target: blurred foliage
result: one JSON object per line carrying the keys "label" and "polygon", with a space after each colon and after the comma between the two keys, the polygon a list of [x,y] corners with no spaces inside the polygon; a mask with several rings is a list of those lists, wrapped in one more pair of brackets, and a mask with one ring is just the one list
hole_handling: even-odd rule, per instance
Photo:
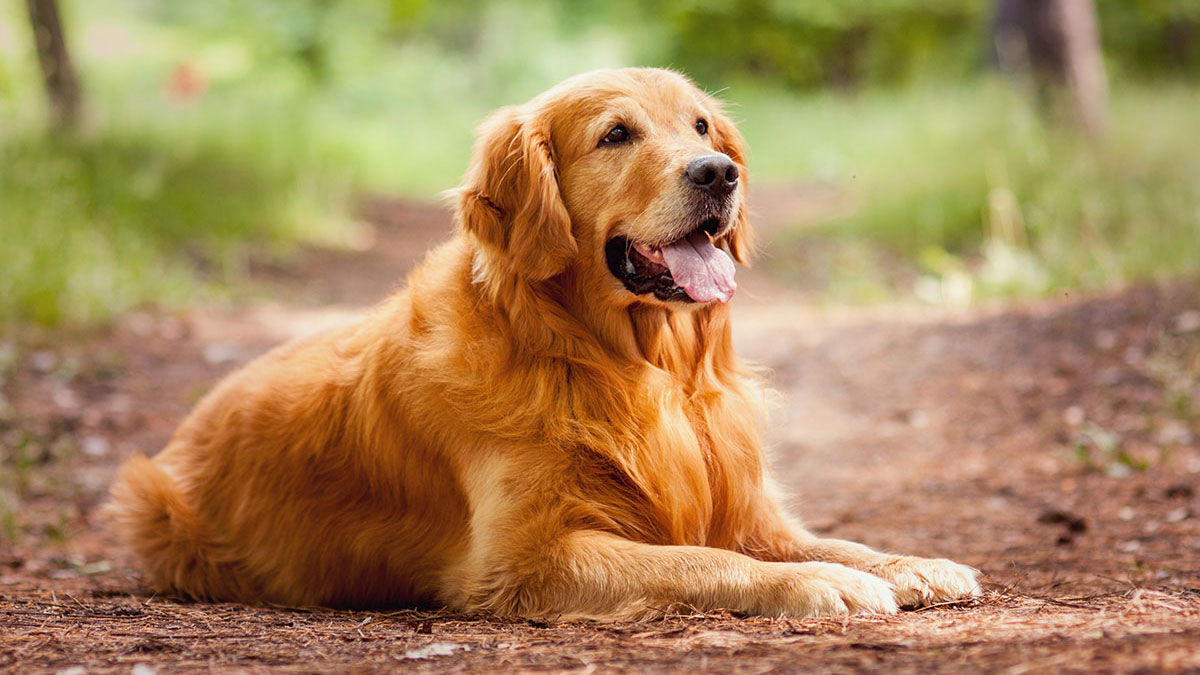
{"label": "blurred foliage", "polygon": [[319,236],[321,221],[338,197],[291,163],[275,164],[262,137],[214,140],[203,136],[156,138],[151,134],[112,132],[92,140],[34,134],[0,144],[0,246],[5,253],[5,272],[0,277],[0,323],[13,319],[51,325],[60,323],[87,324],[151,300],[180,303],[196,299],[198,277],[212,281],[235,277],[245,265],[243,244],[250,241],[265,252],[299,238]]}
{"label": "blurred foliage", "polygon": [[[982,72],[988,64],[990,31],[995,9],[994,0],[871,0],[839,3],[822,0],[674,0],[668,4],[666,60],[682,66],[709,83],[748,75],[800,89],[827,85],[854,86],[962,76]],[[1104,51],[1112,67],[1125,72],[1162,75],[1200,74],[1200,0],[1096,0]]]}
{"label": "blurred foliage", "polygon": [[795,88],[827,85],[852,86],[903,81],[921,77],[959,76],[980,70],[987,45],[987,14],[990,3],[980,0],[874,0],[870,2],[840,3],[817,0],[736,0],[728,3],[702,0],[676,0],[669,16],[672,33],[671,61],[683,64],[706,81],[724,79],[735,73],[780,82]]}
{"label": "blurred foliage", "polygon": [[[1114,79],[1114,130],[1098,148],[1042,122],[1011,87],[985,85],[992,0],[874,0],[848,4],[817,0],[582,0],[560,4],[545,0],[281,0],[181,2],[162,0],[61,1],[85,92],[88,122],[76,138],[55,138],[47,132],[42,92],[22,1],[0,2],[0,244],[9,262],[0,280],[0,321],[95,322],[147,301],[186,302],[197,290],[238,278],[249,250],[285,251],[289,243],[315,238],[336,239],[355,192],[376,190],[427,198],[455,184],[466,165],[473,127],[497,106],[522,101],[570,74],[598,67],[638,64],[676,66],[729,101],[751,144],[755,180],[819,181],[849,195],[853,207],[819,232],[842,243],[834,256],[847,270],[876,268],[882,256],[898,255],[944,289],[967,280],[978,293],[1041,293],[1060,286],[1097,285],[1193,269],[1198,179],[1194,89],[1171,83],[1200,75],[1200,0],[1097,0],[1105,49]],[[875,297],[880,286],[865,273],[845,287]],[[1127,84],[1148,79],[1169,80],[1151,87]]]}
{"label": "blurred foliage", "polygon": [[1126,73],[1142,76],[1155,76],[1185,74],[1195,76],[1200,73],[1200,0],[1096,0],[1100,21],[1103,46],[1111,66]]}
{"label": "blurred foliage", "polygon": [[[1100,145],[1041,117],[1030,100],[1005,83],[983,81],[969,86],[912,88],[901,92],[873,92],[852,99],[827,95],[764,107],[759,101],[746,106],[745,132],[753,147],[771,146],[765,169],[784,156],[802,174],[816,177],[841,191],[849,205],[815,226],[795,229],[777,244],[766,264],[778,275],[800,282],[823,284],[851,288],[850,299],[879,300],[888,286],[910,289],[929,302],[959,304],[981,296],[1038,295],[1069,288],[1099,288],[1146,280],[1164,280],[1183,274],[1200,277],[1200,140],[1193,123],[1200,106],[1200,89],[1179,85],[1121,83],[1112,94],[1112,128]],[[806,130],[801,134],[777,135],[782,119]]]}
{"label": "blurred foliage", "polygon": [[[361,64],[364,56],[412,42],[437,45],[439,51],[464,57],[503,57],[493,46],[499,41],[521,56],[554,43],[604,31],[633,62],[682,68],[712,87],[747,78],[800,89],[830,85],[855,86],[977,74],[987,68],[995,0],[868,0],[852,3],[806,0],[582,0],[566,3],[529,0],[482,1],[376,0],[342,3],[331,0],[271,0],[251,3],[223,0],[201,3],[178,3],[144,0],[135,4],[144,16],[162,24],[186,27],[194,38],[252,44],[256,62],[289,61],[317,82],[330,82]],[[1200,74],[1200,0],[1096,0],[1105,52],[1111,66],[1125,73]],[[518,60],[519,69],[488,69],[492,75],[510,76],[538,69],[540,58]]]}

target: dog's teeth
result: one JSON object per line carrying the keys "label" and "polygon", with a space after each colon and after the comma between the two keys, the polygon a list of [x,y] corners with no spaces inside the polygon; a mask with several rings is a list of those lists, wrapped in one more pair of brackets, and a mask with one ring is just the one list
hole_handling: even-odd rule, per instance
{"label": "dog's teeth", "polygon": [[662,257],[661,250],[657,248],[653,248],[640,244],[635,244],[634,247],[643,257],[653,261],[661,261]]}

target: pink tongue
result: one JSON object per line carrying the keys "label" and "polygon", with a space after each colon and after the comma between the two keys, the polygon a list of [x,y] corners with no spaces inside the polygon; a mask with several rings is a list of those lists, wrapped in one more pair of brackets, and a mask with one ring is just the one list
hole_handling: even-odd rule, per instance
{"label": "pink tongue", "polygon": [[661,249],[664,261],[676,283],[696,302],[706,302],[717,299],[727,303],[736,289],[734,263],[726,252],[714,246],[703,232],[698,232]]}

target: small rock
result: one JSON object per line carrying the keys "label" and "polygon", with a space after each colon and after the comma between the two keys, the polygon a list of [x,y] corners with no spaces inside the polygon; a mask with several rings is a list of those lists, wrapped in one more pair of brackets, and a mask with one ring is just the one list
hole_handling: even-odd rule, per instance
{"label": "small rock", "polygon": [[1081,406],[1075,405],[1067,408],[1063,414],[1063,421],[1068,425],[1074,427],[1081,425],[1084,421],[1086,416],[1084,410]]}
{"label": "small rock", "polygon": [[1143,549],[1141,542],[1134,540],[1129,540],[1118,545],[1118,549],[1123,552],[1130,553],[1135,553]]}
{"label": "small rock", "polygon": [[108,440],[103,437],[97,436],[87,436],[82,441],[82,450],[84,454],[90,457],[103,457],[108,455],[111,449]]}
{"label": "small rock", "polygon": [[43,374],[49,373],[54,370],[58,363],[58,358],[54,353],[48,350],[40,350],[33,353],[30,357],[29,362],[34,371]]}
{"label": "small rock", "polygon": [[1128,477],[1132,472],[1131,467],[1126,464],[1116,462],[1108,464],[1105,468],[1104,474],[1111,478],[1119,479]]}
{"label": "small rock", "polygon": [[55,405],[62,410],[72,411],[78,409],[80,406],[79,398],[72,389],[65,387],[57,387],[52,392],[51,397]]}
{"label": "small rock", "polygon": [[1169,445],[1174,444],[1183,445],[1187,445],[1191,443],[1193,438],[1192,434],[1188,427],[1181,423],[1176,421],[1169,421],[1159,428],[1155,434],[1155,441],[1161,445]]}
{"label": "small rock", "polygon": [[435,642],[422,647],[410,650],[405,652],[398,657],[402,659],[414,659],[418,660],[438,657],[452,654],[458,651],[469,649],[469,646],[460,644],[441,642]]}
{"label": "small rock", "polygon": [[1174,318],[1174,330],[1178,333],[1185,333],[1200,330],[1200,311],[1194,310],[1189,310],[1181,313]]}
{"label": "small rock", "polygon": [[241,349],[235,344],[227,342],[215,342],[208,345],[204,348],[204,360],[211,365],[219,365],[237,361],[241,354]]}
{"label": "small rock", "polygon": [[155,675],[157,671],[151,666],[145,663],[138,663],[133,666],[131,670],[131,675]]}
{"label": "small rock", "polygon": [[84,565],[79,569],[79,572],[84,575],[93,575],[105,573],[110,571],[114,568],[109,560],[99,560],[94,562]]}
{"label": "small rock", "polygon": [[1171,523],[1177,523],[1190,518],[1192,515],[1191,511],[1185,507],[1174,509],[1167,513],[1165,517],[1166,522]]}
{"label": "small rock", "polygon": [[1118,518],[1123,521],[1131,521],[1135,516],[1135,511],[1129,506],[1123,506],[1118,510],[1117,515]]}

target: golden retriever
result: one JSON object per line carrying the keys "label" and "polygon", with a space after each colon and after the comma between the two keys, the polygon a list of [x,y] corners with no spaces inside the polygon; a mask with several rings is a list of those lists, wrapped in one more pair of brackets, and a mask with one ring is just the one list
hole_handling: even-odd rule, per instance
{"label": "golden retriever", "polygon": [[815,537],[784,513],[768,475],[761,439],[763,391],[731,349],[729,300],[734,291],[734,264],[751,254],[743,139],[716,102],[674,71],[656,69],[594,71],[568,80],[523,105],[500,109],[481,125],[470,168],[456,193],[458,233],[414,270],[406,285],[356,325],[280,347],[230,376],[203,399],[156,458],[132,457],[119,472],[110,509],[116,531],[137,555],[154,587],[199,599],[351,607],[440,606],[514,617],[625,619],[684,607],[759,615],[811,616],[871,612],[966,597],[979,592],[975,570],[949,561],[882,554],[857,543]]}

